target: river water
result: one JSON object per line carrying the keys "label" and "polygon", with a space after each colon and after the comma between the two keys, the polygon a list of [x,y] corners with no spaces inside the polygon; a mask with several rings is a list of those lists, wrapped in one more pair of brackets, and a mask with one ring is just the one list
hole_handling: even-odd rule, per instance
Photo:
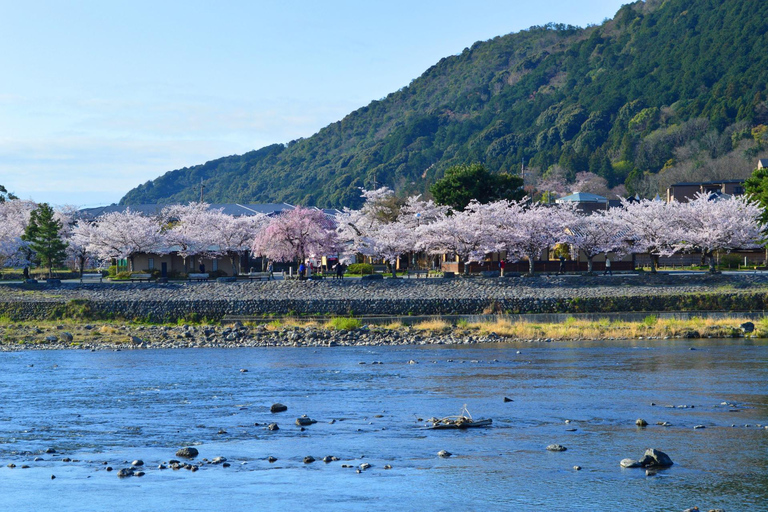
{"label": "river water", "polygon": [[[686,509],[768,510],[768,366],[768,343],[742,340],[643,341],[469,346],[153,350],[112,352],[38,351],[0,353],[0,510],[295,510],[301,507],[330,507],[334,510],[628,510],[661,511]],[[463,431],[427,431],[418,420],[460,413],[464,403],[475,418],[493,417],[493,428]],[[196,445],[202,458],[226,457],[231,466],[204,465],[196,472],[156,468],[174,457],[178,447]],[[676,465],[652,475],[618,466],[621,458],[639,458],[649,446],[668,453]],[[143,459],[146,476],[119,479],[115,473],[135,459]],[[302,432],[293,422],[302,413],[319,421]],[[287,404],[289,411],[271,415],[268,407],[275,402]],[[556,442],[568,448],[565,452],[548,452],[545,447]],[[327,464],[319,460],[328,454],[341,459]],[[278,422],[280,431],[265,430],[268,422]],[[354,468],[367,461],[372,467],[359,473]],[[645,429],[634,425],[639,417],[650,423]],[[436,456],[441,449],[453,453],[448,459]],[[302,463],[311,454],[318,462]]]}

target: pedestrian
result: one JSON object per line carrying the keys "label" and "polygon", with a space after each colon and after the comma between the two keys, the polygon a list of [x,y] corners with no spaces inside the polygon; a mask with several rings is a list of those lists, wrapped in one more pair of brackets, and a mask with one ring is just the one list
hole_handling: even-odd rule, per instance
{"label": "pedestrian", "polygon": [[23,276],[25,280],[28,280],[30,278],[29,273],[29,267],[27,266],[25,266],[23,270]]}
{"label": "pedestrian", "polygon": [[504,277],[505,267],[506,262],[503,258],[499,263],[500,272],[500,276],[503,277]]}
{"label": "pedestrian", "polygon": [[202,262],[199,266],[199,269],[200,273],[205,273],[205,266]]}
{"label": "pedestrian", "polygon": [[338,262],[336,266],[336,278],[339,279],[343,279],[344,274],[345,266],[342,262]]}
{"label": "pedestrian", "polygon": [[273,262],[269,261],[271,262],[268,263],[267,270],[269,276],[269,280],[272,280],[273,278]]}
{"label": "pedestrian", "polygon": [[298,269],[299,277],[300,280],[304,280],[305,278],[306,267],[304,263],[302,262],[299,267]]}
{"label": "pedestrian", "polygon": [[565,270],[565,257],[562,255],[560,255],[559,258],[559,269],[558,273],[559,275],[564,274]]}
{"label": "pedestrian", "polygon": [[604,275],[612,275],[611,266],[611,261],[608,256],[606,256],[605,267]]}

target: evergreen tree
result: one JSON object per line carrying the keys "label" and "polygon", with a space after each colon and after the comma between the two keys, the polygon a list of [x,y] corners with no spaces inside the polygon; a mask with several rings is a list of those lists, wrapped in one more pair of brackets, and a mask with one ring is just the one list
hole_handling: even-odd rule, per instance
{"label": "evergreen tree", "polygon": [[6,188],[2,185],[0,185],[0,203],[2,203],[6,201],[7,200],[14,200],[19,198],[12,193],[8,193]]}
{"label": "evergreen tree", "polygon": [[61,240],[59,233],[62,226],[60,221],[54,218],[54,210],[47,203],[43,203],[31,212],[29,223],[22,238],[34,252],[38,261],[48,269],[48,275],[52,278],[52,267],[61,263],[65,258],[67,244]]}
{"label": "evergreen tree", "polygon": [[449,168],[442,179],[438,180],[430,189],[437,203],[451,207],[456,211],[461,211],[474,199],[481,203],[487,203],[503,199],[510,200],[520,200],[525,194],[522,188],[524,182],[521,178],[507,173],[495,174],[490,173],[482,164],[459,165]]}

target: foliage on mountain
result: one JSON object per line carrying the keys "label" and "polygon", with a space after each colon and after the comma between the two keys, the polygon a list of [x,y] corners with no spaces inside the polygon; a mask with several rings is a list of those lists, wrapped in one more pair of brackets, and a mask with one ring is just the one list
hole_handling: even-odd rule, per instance
{"label": "foliage on mountain", "polygon": [[763,209],[761,220],[764,224],[768,225],[768,168],[763,168],[761,169],[756,169],[750,177],[745,182],[744,187],[746,195],[751,199],[759,204]]}
{"label": "foliage on mountain", "polygon": [[5,186],[1,185],[0,186],[0,203],[4,202],[7,200],[12,200],[17,199],[19,198],[12,193],[8,193],[8,192]]}
{"label": "foliage on mountain", "polygon": [[514,171],[524,162],[532,173],[545,177],[547,170],[556,165],[566,170],[571,181],[578,172],[590,172],[605,179],[610,189],[624,183],[631,194],[661,184],[647,179],[682,165],[696,169],[702,159],[716,160],[732,153],[738,160],[739,172],[751,172],[768,120],[768,2],[748,0],[646,0],[623,6],[611,21],[585,28],[551,24],[476,43],[457,55],[444,58],[409,85],[344,117],[310,137],[170,172],[127,193],[121,203],[191,201],[198,197],[201,177],[207,186],[206,201],[257,202],[279,201],[320,206],[360,206],[359,187],[383,184],[402,195],[424,192],[452,166],[478,161],[494,173]]}
{"label": "foliage on mountain", "polygon": [[62,223],[56,219],[54,209],[46,203],[42,203],[31,212],[30,219],[22,238],[28,244],[30,249],[35,252],[35,257],[42,265],[48,269],[49,278],[52,274],[52,267],[59,264],[65,260],[67,243],[61,240],[60,233]]}
{"label": "foliage on mountain", "polygon": [[446,170],[445,176],[437,181],[430,187],[430,191],[438,204],[449,206],[456,211],[461,211],[474,199],[481,203],[487,203],[504,199],[512,201],[521,200],[525,195],[522,178],[505,173],[492,174],[481,164],[477,164],[455,166]]}

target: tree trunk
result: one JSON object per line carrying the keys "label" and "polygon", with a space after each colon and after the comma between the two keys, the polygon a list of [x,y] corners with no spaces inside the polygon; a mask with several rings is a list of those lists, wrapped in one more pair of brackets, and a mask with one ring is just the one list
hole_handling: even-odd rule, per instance
{"label": "tree trunk", "polygon": [[651,272],[655,274],[657,272],[658,260],[658,255],[650,254],[650,258]]}
{"label": "tree trunk", "polygon": [[533,255],[528,255],[529,265],[529,270],[528,274],[529,276],[533,276],[535,271],[534,260],[534,259]]}
{"label": "tree trunk", "polygon": [[79,262],[80,278],[82,278],[84,270],[85,256],[80,256],[79,258]]}
{"label": "tree trunk", "polygon": [[588,254],[587,259],[588,268],[587,271],[587,275],[592,275],[593,271],[593,256],[589,256]]}
{"label": "tree trunk", "polygon": [[716,272],[715,259],[715,255],[714,251],[707,251],[709,258],[709,273],[711,274],[715,274]]}

